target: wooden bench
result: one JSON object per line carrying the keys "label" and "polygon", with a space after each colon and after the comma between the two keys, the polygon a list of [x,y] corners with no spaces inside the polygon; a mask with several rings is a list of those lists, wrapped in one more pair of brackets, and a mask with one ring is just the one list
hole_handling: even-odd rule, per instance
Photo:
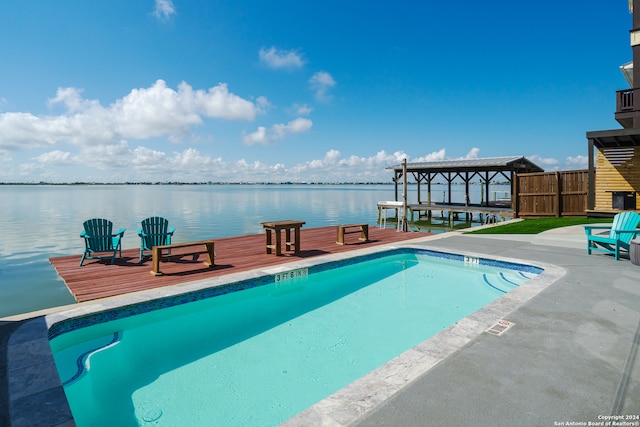
{"label": "wooden bench", "polygon": [[368,224],[346,224],[342,225],[337,225],[337,239],[336,243],[342,245],[346,245],[344,238],[345,234],[360,233],[359,241],[368,242]]}
{"label": "wooden bench", "polygon": [[[200,241],[177,243],[167,245],[153,246],[152,251],[152,270],[150,273],[157,276],[163,274],[160,270],[160,262],[174,258],[182,258],[188,256],[193,256],[193,260],[196,262],[200,254],[207,254],[207,260],[203,263],[207,266],[210,267],[215,265],[214,261],[215,257],[214,244],[214,240],[204,240]],[[178,253],[162,252],[180,248],[191,248],[194,247],[202,247],[197,250],[192,250],[185,252],[181,251]]]}

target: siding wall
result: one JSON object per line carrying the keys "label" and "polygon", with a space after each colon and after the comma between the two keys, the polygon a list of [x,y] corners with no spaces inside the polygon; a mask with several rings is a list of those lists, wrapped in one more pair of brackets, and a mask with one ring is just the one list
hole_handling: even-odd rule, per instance
{"label": "siding wall", "polygon": [[[615,149],[598,149],[596,153],[595,186],[595,210],[612,210],[612,191],[634,191],[640,194],[640,147],[626,147]],[[640,209],[640,196],[636,195],[636,204],[635,209]]]}

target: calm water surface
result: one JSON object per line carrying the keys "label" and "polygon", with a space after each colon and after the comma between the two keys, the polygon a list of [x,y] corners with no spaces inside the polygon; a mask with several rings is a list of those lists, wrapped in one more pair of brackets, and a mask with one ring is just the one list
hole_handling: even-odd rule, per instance
{"label": "calm water surface", "polygon": [[[115,229],[126,227],[122,248],[134,248],[140,245],[136,232],[141,220],[147,217],[157,215],[167,218],[176,229],[174,236],[176,242],[262,233],[261,221],[288,219],[298,219],[306,222],[305,228],[329,226],[342,223],[359,222],[375,225],[377,220],[376,203],[381,200],[395,200],[394,185],[154,185],[0,186],[0,317],[68,304],[76,302],[48,261],[50,257],[81,254],[85,245],[79,235],[84,221],[90,218],[106,218],[112,221]],[[464,186],[457,186],[451,195],[455,202],[464,200]],[[436,188],[432,193],[434,201],[443,201],[446,187]],[[471,193],[471,202],[480,202],[480,187]],[[415,191],[409,189],[409,203],[415,203],[417,198]]]}

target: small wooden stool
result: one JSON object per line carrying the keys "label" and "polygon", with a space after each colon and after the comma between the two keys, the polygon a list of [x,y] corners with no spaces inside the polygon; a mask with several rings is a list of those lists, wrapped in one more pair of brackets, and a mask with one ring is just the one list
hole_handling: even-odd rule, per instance
{"label": "small wooden stool", "polygon": [[345,234],[360,233],[359,241],[368,242],[368,224],[346,224],[342,225],[337,225],[337,239],[336,243],[342,245],[346,245],[344,238]]}

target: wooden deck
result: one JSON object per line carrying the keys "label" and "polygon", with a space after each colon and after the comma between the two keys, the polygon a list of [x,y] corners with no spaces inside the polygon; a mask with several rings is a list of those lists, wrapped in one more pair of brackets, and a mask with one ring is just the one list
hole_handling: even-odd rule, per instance
{"label": "wooden deck", "polygon": [[352,235],[346,238],[347,245],[336,245],[336,227],[301,229],[301,252],[296,255],[285,251],[281,257],[265,253],[265,235],[261,234],[215,239],[215,266],[208,268],[203,264],[203,256],[197,262],[187,257],[180,260],[166,262],[161,264],[162,276],[154,276],[150,274],[152,263],[148,257],[139,265],[139,248],[122,250],[122,258],[117,258],[114,265],[110,265],[110,259],[92,260],[85,260],[83,267],[79,266],[81,254],[72,256],[56,257],[49,260],[76,300],[81,302],[197,280],[277,265],[322,255],[345,252],[366,247],[408,240],[425,236],[425,233],[405,232],[398,232],[394,229],[383,229],[376,227],[369,227],[369,242],[358,241],[358,236]]}

